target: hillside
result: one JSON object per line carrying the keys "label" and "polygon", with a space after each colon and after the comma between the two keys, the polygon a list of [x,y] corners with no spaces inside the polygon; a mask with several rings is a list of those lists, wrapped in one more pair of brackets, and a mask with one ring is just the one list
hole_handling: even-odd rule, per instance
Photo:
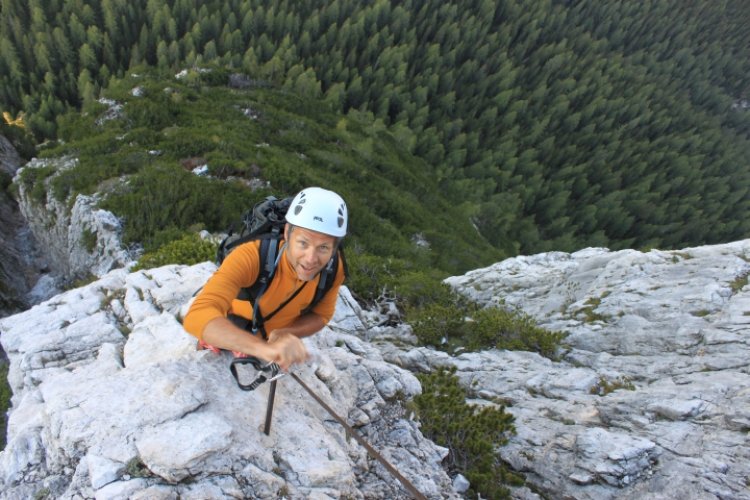
{"label": "hillside", "polygon": [[107,197],[100,205],[124,220],[123,243],[143,245],[149,252],[191,230],[204,229],[219,233],[238,223],[242,213],[267,195],[288,196],[305,186],[322,185],[341,193],[348,203],[352,221],[347,246],[353,258],[360,254],[402,258],[416,269],[431,268],[453,273],[497,260],[499,254],[442,195],[424,162],[401,148],[380,122],[367,113],[351,112],[345,117],[330,111],[323,101],[300,98],[296,93],[272,88],[243,76],[216,69],[190,70],[177,75],[156,75],[143,67],[103,91],[104,98],[85,107],[83,114],[74,111],[59,119],[61,144],[48,147],[39,153],[46,158],[71,157],[78,161],[59,172],[50,166],[23,170],[20,178],[26,189],[41,203],[49,190],[58,201],[99,191]]}
{"label": "hillside", "polygon": [[456,2],[433,0],[423,2],[240,0],[33,1],[3,0],[0,4],[0,106],[14,117],[25,111],[29,126],[40,139],[58,134],[57,115],[92,103],[113,76],[120,78],[141,64],[175,72],[186,66],[212,64],[232,68],[297,93],[303,100],[322,96],[337,112],[368,111],[389,128],[404,148],[425,160],[424,168],[466,218],[470,216],[485,238],[506,254],[575,249],[587,246],[678,248],[682,246],[730,241],[750,235],[750,112],[749,10],[742,0],[715,2],[672,0],[634,4],[611,0],[589,3],[554,0],[530,3],[517,0]]}

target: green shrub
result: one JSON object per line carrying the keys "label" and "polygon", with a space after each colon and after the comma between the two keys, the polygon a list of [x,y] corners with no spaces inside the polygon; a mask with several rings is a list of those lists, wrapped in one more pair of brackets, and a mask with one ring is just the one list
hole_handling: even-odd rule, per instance
{"label": "green shrub", "polygon": [[0,451],[4,449],[6,444],[7,426],[7,414],[10,404],[12,393],[7,380],[9,366],[6,361],[0,360]]}
{"label": "green shrub", "polygon": [[0,170],[0,192],[1,190],[4,194],[12,184],[12,179],[14,178],[10,174]]}
{"label": "green shrub", "polygon": [[207,261],[214,261],[216,254],[216,245],[208,241],[201,239],[199,235],[192,233],[184,236],[180,239],[167,243],[154,252],[144,254],[133,269],[133,271],[158,267],[170,264],[180,264],[191,265]]}
{"label": "green shrub", "polygon": [[591,388],[589,392],[594,395],[604,396],[618,389],[624,389],[632,391],[637,389],[628,376],[621,376],[611,380],[608,379],[604,376],[600,376],[598,383]]}
{"label": "green shrub", "polygon": [[475,311],[472,316],[473,322],[469,324],[471,332],[467,337],[467,348],[479,350],[489,347],[495,347],[501,349],[533,351],[551,359],[555,359],[562,340],[566,337],[563,332],[547,330],[538,326],[532,317],[522,312],[510,311],[500,308],[481,308]]}
{"label": "green shrub", "polygon": [[22,159],[28,160],[35,156],[36,150],[36,140],[34,137],[28,130],[15,126],[8,125],[3,119],[0,119],[0,135],[3,135],[14,147]]}
{"label": "green shrub", "polygon": [[448,448],[449,453],[444,462],[450,473],[462,473],[471,483],[470,497],[477,498],[500,499],[509,498],[509,492],[505,485],[522,483],[523,480],[507,471],[497,456],[497,448],[506,444],[510,435],[515,434],[514,420],[513,416],[505,412],[504,407],[487,406],[480,408],[466,404],[467,395],[465,390],[461,387],[455,374],[455,368],[439,370],[429,374],[418,376],[423,386],[423,392],[414,399],[423,434],[440,445]]}
{"label": "green shrub", "polygon": [[432,302],[422,307],[407,309],[407,319],[421,343],[449,350],[461,347],[470,350],[479,350],[491,348],[532,351],[554,360],[566,334],[547,330],[538,326],[531,317],[521,312],[510,311],[499,308],[483,308],[457,296],[453,296],[452,300]]}
{"label": "green shrub", "polygon": [[461,332],[464,326],[465,320],[459,308],[452,304],[438,303],[432,303],[417,309],[410,310],[408,314],[407,319],[410,323],[421,344],[442,348],[447,342],[456,342],[458,339],[452,337]]}
{"label": "green shrub", "polygon": [[[116,193],[111,194],[100,206],[125,219],[123,235],[124,243],[142,242],[146,251],[154,250],[166,242],[164,238],[158,237],[164,231],[186,228],[199,224],[211,231],[225,230],[238,219],[246,208],[252,206],[253,201],[243,187],[213,179],[207,179],[196,176],[175,165],[161,165],[145,169],[130,178],[126,187]],[[264,196],[259,191],[257,197]]]}
{"label": "green shrub", "polygon": [[96,246],[97,240],[97,232],[93,231],[88,228],[83,228],[81,235],[81,242],[85,250],[89,253],[93,252]]}
{"label": "green shrub", "polygon": [[46,203],[47,195],[46,179],[55,174],[56,170],[53,166],[45,166],[36,168],[25,168],[21,173],[20,180],[27,190],[32,201],[36,202],[40,205]]}
{"label": "green shrub", "polygon": [[420,306],[435,301],[448,301],[454,295],[449,287],[442,283],[445,273],[433,268],[420,266],[416,263],[393,257],[383,257],[360,251],[348,251],[346,255],[350,274],[347,284],[359,299],[369,303],[373,302],[380,297],[387,297],[395,301],[398,307],[403,309]]}

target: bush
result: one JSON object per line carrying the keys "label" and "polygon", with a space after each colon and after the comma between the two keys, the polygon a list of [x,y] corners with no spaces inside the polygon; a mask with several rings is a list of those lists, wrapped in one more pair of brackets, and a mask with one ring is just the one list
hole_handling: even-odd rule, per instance
{"label": "bush", "polygon": [[10,407],[10,403],[12,394],[10,387],[7,380],[9,365],[3,358],[5,354],[0,350],[1,355],[0,356],[0,451],[4,449],[6,444],[7,426],[7,412]]}
{"label": "bush", "polygon": [[216,245],[208,241],[201,239],[199,235],[194,233],[185,235],[180,239],[167,243],[154,252],[144,254],[133,269],[133,271],[158,267],[170,264],[180,264],[191,265],[207,261],[214,261],[216,254]]}
{"label": "bush", "polygon": [[4,120],[0,119],[0,134],[6,137],[16,150],[22,159],[28,160],[35,156],[36,151],[35,140],[33,135],[25,129],[19,127],[6,124]]}
{"label": "bush", "polygon": [[83,246],[86,250],[89,253],[93,252],[96,246],[98,239],[97,231],[93,231],[88,228],[84,228],[82,231],[80,240]]}
{"label": "bush", "polygon": [[449,453],[444,462],[450,473],[463,473],[471,483],[470,497],[477,498],[500,499],[509,498],[509,492],[504,485],[523,483],[522,479],[508,472],[500,462],[496,454],[496,448],[507,444],[509,435],[516,434],[512,415],[506,413],[503,406],[488,406],[481,408],[466,404],[467,395],[455,374],[455,368],[439,370],[430,374],[418,376],[423,386],[423,392],[414,398],[423,434],[440,445],[448,448]]}
{"label": "bush", "polygon": [[52,176],[56,173],[56,169],[50,165],[36,168],[25,168],[21,173],[20,180],[27,190],[32,201],[33,201],[43,206],[47,200],[47,190],[46,179]]}
{"label": "bush", "polygon": [[449,350],[461,347],[471,350],[479,350],[491,348],[532,351],[554,360],[566,334],[560,332],[550,331],[538,326],[531,317],[521,312],[509,311],[499,308],[483,308],[464,299],[454,296],[450,301],[443,300],[407,310],[407,319],[421,343]]}
{"label": "bush", "polygon": [[165,243],[165,239],[160,237],[161,232],[182,228],[186,228],[199,224],[211,231],[226,230],[232,222],[239,220],[241,214],[247,207],[252,206],[252,201],[243,187],[211,179],[200,178],[176,166],[159,165],[143,170],[129,179],[127,187],[120,192],[111,194],[100,206],[125,219],[123,238],[124,243],[142,242],[147,251],[152,250]]}
{"label": "bush", "polygon": [[522,312],[510,311],[504,309],[491,307],[478,309],[472,315],[473,322],[469,326],[471,334],[466,336],[467,348],[477,350],[493,347],[501,349],[534,351],[550,359],[556,359],[558,350],[565,336],[563,332],[547,330],[538,326],[532,317]]}
{"label": "bush", "polygon": [[350,273],[347,284],[359,299],[369,304],[384,296],[395,301],[398,307],[403,309],[420,306],[435,301],[449,301],[454,295],[450,288],[442,283],[445,273],[433,268],[418,268],[418,264],[397,258],[376,256],[365,252],[350,251],[346,255]]}

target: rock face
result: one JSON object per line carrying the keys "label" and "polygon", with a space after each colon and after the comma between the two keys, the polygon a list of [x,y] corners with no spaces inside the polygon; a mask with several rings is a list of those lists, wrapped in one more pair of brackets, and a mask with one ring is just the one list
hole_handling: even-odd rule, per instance
{"label": "rock face", "polygon": [[12,176],[14,175],[21,163],[21,157],[8,139],[4,136],[0,134],[0,173]]}
{"label": "rock face", "polygon": [[456,365],[458,375],[477,401],[507,401],[518,432],[499,453],[513,469],[526,473],[528,484],[549,498],[603,499],[750,499],[750,286],[750,239],[734,243],[672,251],[609,251],[605,249],[587,249],[571,254],[555,252],[512,259],[447,280],[451,286],[485,304],[502,304],[530,313],[543,327],[568,332],[568,349],[559,363],[532,353],[497,351],[464,354],[454,357],[425,348],[406,350],[387,344],[380,345],[385,358],[411,370],[427,370],[440,365]]}
{"label": "rock face", "polygon": [[[499,452],[503,460],[526,477],[528,487],[512,491],[515,498],[638,499],[749,499],[750,453],[750,240],[672,252],[588,249],[571,254],[555,252],[511,259],[447,280],[453,287],[483,303],[522,308],[546,328],[568,332],[567,348],[555,362],[533,353],[491,350],[454,356],[427,348],[413,347],[408,325],[365,327],[371,313],[360,311],[347,293],[342,293],[332,325],[306,341],[316,360],[297,372],[429,498],[456,498],[467,486],[460,476],[451,480],[439,466],[446,451],[425,440],[401,403],[421,390],[412,373],[452,364],[475,404],[506,402],[518,432]],[[198,350],[178,322],[191,295],[215,269],[211,264],[188,267],[172,266],[129,274],[124,270],[112,271],[91,285],[64,293],[23,313],[0,320],[0,339],[10,358],[9,380],[14,392],[6,450],[0,454],[0,499],[30,498],[42,491],[61,498],[406,498],[407,493],[288,376],[280,380],[270,437],[262,434],[268,385],[253,392],[239,391],[229,373],[229,357]]]}
{"label": "rock face", "polygon": [[39,269],[43,264],[38,263],[34,249],[35,245],[32,236],[25,225],[16,201],[11,197],[5,187],[5,180],[13,177],[20,166],[22,160],[13,146],[4,136],[0,135],[0,184],[0,233],[2,237],[0,244],[0,317],[20,311],[28,306],[27,294],[38,279]]}
{"label": "rock face", "polygon": [[[238,389],[229,371],[230,355],[195,350],[195,339],[184,332],[179,321],[191,296],[216,268],[208,263],[190,267],[172,266],[129,274],[124,270],[114,270],[92,284],[65,293],[14,316],[0,320],[0,340],[10,359],[9,382],[13,390],[7,446],[0,456],[0,499],[32,498],[45,492],[52,498],[144,499],[269,498],[409,498],[400,484],[355,441],[289,376],[279,379],[270,436],[262,434],[269,384],[248,393]],[[431,498],[459,498],[439,463],[448,451],[423,438],[401,403],[422,390],[414,375],[383,360],[378,350],[348,332],[363,330],[353,299],[343,290],[332,325],[306,341],[316,360],[295,372],[424,493]]]}
{"label": "rock face", "polygon": [[[20,169],[13,182],[18,186],[20,210],[39,245],[40,249],[44,252],[52,272],[64,281],[69,282],[74,279],[92,276],[101,277],[110,270],[126,266],[132,261],[127,251],[123,249],[120,240],[121,223],[111,212],[95,208],[99,197],[79,195],[71,203],[64,203],[57,200],[48,188],[43,205],[34,200],[19,178],[24,169],[52,168],[59,172],[71,167],[78,160],[67,158],[59,159],[33,159]],[[52,177],[48,177],[44,182],[48,183]]]}

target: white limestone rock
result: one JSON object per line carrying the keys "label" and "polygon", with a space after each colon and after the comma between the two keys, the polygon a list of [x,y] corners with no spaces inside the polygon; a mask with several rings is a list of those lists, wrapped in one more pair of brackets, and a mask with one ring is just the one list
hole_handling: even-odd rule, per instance
{"label": "white limestone rock", "polygon": [[[27,169],[53,167],[57,173],[43,181],[47,184],[58,173],[74,167],[78,160],[73,158],[43,159],[35,158],[18,170],[14,178],[14,182],[18,188],[19,207],[21,212],[55,276],[65,281],[91,276],[100,277],[111,270],[128,266],[133,263],[133,257],[124,249],[120,239],[122,229],[120,221],[110,212],[95,207],[100,200],[99,195],[92,196],[78,195],[71,203],[57,200],[49,189],[44,203],[39,203],[30,196],[20,178],[21,173]],[[41,290],[31,297],[37,297]]]}
{"label": "white limestone rock", "polygon": [[[27,498],[46,487],[54,498],[277,498],[280,494],[293,498],[361,498],[372,491],[389,498],[407,498],[407,493],[372,460],[290,376],[279,379],[270,436],[262,433],[268,394],[268,383],[249,393],[238,389],[229,371],[230,355],[195,350],[195,339],[182,330],[179,320],[196,289],[206,281],[216,266],[207,263],[194,266],[171,266],[128,274],[125,270],[113,270],[94,283],[63,293],[20,314],[0,319],[0,340],[9,357],[13,395],[7,448],[0,454],[0,499]],[[345,418],[360,411],[358,432],[430,496],[458,498],[440,462],[447,452],[424,438],[401,404],[422,390],[412,373],[383,361],[379,351],[349,333],[357,312],[340,311],[339,320],[306,341],[316,361],[295,372]]]}
{"label": "white limestone rock", "polygon": [[[586,249],[571,254],[556,252],[514,258],[446,280],[453,288],[485,305],[500,305],[526,311],[543,327],[568,333],[561,361],[551,361],[533,353],[491,350],[452,356],[430,349],[378,343],[383,358],[413,371],[425,371],[451,364],[476,405],[504,401],[515,418],[517,433],[499,453],[514,470],[523,471],[534,490],[553,498],[610,499],[668,499],[719,498],[750,499],[746,482],[750,474],[750,449],[747,445],[750,416],[750,291],[745,284],[750,271],[750,239],[726,244],[669,251]],[[526,498],[528,493],[514,490],[516,498]]]}

